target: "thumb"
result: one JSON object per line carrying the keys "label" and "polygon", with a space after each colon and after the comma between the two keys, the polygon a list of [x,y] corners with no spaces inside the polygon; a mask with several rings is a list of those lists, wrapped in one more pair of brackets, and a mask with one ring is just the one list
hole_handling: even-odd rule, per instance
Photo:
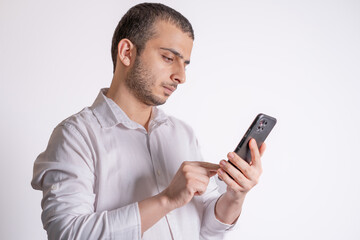
{"label": "thumb", "polygon": [[208,176],[210,177],[208,178],[215,176],[217,173],[217,171],[209,171]]}

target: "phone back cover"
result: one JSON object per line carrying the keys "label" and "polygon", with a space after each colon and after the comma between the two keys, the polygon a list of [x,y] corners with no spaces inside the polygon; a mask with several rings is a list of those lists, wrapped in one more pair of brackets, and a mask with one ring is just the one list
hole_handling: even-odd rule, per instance
{"label": "phone back cover", "polygon": [[234,152],[235,152],[243,159],[249,163],[251,162],[251,154],[250,150],[248,146],[250,141],[253,137],[256,141],[259,149],[260,147],[267,137],[275,125],[276,123],[276,119],[267,115],[263,114],[259,114],[255,119]]}

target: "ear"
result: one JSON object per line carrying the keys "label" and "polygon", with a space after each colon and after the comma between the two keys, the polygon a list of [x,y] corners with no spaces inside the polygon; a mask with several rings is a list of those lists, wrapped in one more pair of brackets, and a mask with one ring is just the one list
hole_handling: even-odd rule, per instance
{"label": "ear", "polygon": [[118,47],[118,59],[120,62],[118,63],[121,63],[126,66],[130,66],[131,61],[134,57],[134,53],[133,52],[135,49],[135,47],[133,43],[128,39],[123,39],[119,42]]}

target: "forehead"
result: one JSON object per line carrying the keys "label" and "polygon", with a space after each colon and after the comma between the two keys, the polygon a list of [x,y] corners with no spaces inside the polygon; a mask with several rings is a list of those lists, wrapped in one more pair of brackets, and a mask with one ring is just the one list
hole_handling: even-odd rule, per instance
{"label": "forehead", "polygon": [[155,33],[154,37],[149,40],[146,44],[146,48],[154,48],[158,49],[163,48],[169,48],[173,49],[177,51],[182,55],[183,55],[185,59],[190,59],[191,52],[193,45],[193,41],[189,34],[184,32],[179,28],[175,25],[164,21],[159,21],[154,23],[154,27]]}

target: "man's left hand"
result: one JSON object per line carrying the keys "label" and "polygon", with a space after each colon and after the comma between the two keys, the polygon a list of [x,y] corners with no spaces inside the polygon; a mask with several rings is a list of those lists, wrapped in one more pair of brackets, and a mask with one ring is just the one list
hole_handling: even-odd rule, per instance
{"label": "man's left hand", "polygon": [[261,146],[259,150],[258,148],[255,139],[251,139],[249,143],[249,147],[251,152],[251,160],[250,164],[241,158],[235,153],[231,151],[228,155],[228,159],[239,169],[237,169],[230,163],[224,160],[220,160],[220,169],[217,171],[219,178],[223,180],[227,185],[227,190],[226,195],[236,201],[244,198],[247,192],[251,190],[258,182],[262,172],[261,157],[264,153],[266,146],[264,142]]}

